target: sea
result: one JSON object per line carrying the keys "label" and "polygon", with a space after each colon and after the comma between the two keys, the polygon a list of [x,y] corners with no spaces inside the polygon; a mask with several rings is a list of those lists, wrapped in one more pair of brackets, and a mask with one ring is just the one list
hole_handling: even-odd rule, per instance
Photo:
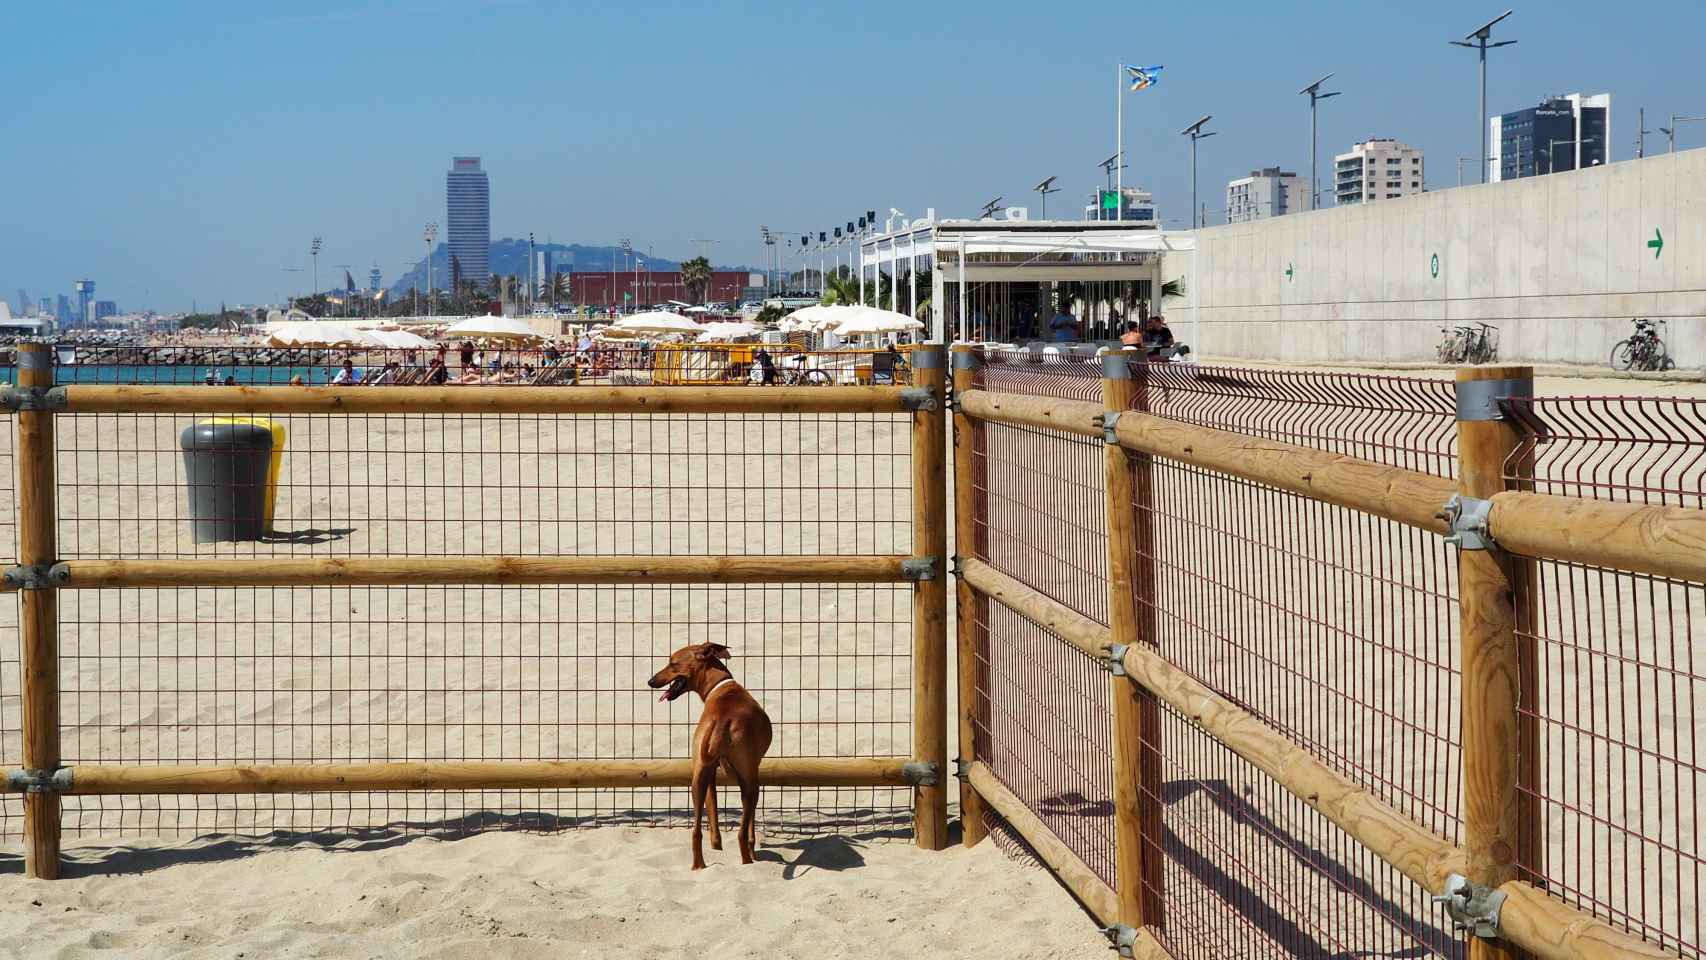
{"label": "sea", "polygon": [[[242,385],[288,385],[295,376],[307,384],[328,384],[337,373],[337,366],[276,366],[246,365],[228,366],[206,365],[125,365],[76,364],[55,366],[55,384],[205,384],[211,375],[220,384],[229,375]],[[0,365],[0,382],[15,383],[15,367]]]}

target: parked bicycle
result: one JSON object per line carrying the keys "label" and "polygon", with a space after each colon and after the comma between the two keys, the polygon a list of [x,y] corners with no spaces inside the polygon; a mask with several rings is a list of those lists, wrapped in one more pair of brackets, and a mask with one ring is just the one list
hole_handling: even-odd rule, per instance
{"label": "parked bicycle", "polygon": [[1460,325],[1452,329],[1440,328],[1444,337],[1437,350],[1439,362],[1443,364],[1469,363],[1474,364],[1495,362],[1497,358],[1497,329],[1488,323],[1478,323],[1471,325]]}
{"label": "parked bicycle", "polygon": [[1635,333],[1628,338],[1617,343],[1611,351],[1610,364],[1616,370],[1658,371],[1671,369],[1675,366],[1659,333],[1666,322],[1640,318],[1634,318]]}

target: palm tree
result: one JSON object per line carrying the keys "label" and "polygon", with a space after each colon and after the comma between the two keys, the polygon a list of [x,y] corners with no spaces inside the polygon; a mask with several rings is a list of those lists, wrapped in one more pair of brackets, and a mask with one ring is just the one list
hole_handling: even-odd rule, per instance
{"label": "palm tree", "polygon": [[700,256],[682,263],[680,270],[681,280],[688,290],[689,299],[700,303],[704,302],[713,274],[712,268],[707,258]]}
{"label": "palm tree", "polygon": [[563,273],[555,273],[549,280],[546,291],[550,300],[554,306],[559,303],[566,303],[570,298],[571,294],[569,276]]}
{"label": "palm tree", "polygon": [[516,275],[512,274],[505,278],[504,284],[510,303],[519,308],[524,299],[524,286]]}
{"label": "palm tree", "polygon": [[830,274],[824,281],[820,303],[827,305],[850,305],[859,303],[859,285],[857,279],[845,272]]}

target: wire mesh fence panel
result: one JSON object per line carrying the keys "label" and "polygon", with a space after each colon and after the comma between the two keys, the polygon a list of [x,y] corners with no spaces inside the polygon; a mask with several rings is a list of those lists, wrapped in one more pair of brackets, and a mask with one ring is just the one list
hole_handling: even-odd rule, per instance
{"label": "wire mesh fence panel", "polygon": [[[676,647],[712,639],[734,649],[733,672],[764,704],[777,729],[771,757],[910,756],[913,702],[911,589],[906,585],[773,584],[685,586],[455,586],[75,589],[60,592],[62,731],[66,764],[311,763],[416,760],[644,759],[686,757],[698,700],[659,703],[644,683]],[[471,555],[715,555],[910,554],[911,544],[910,419],[903,415],[438,416],[274,416],[286,432],[270,534],[257,541],[196,543],[181,434],[216,416],[62,414],[57,419],[61,559]],[[75,834],[389,828],[457,833],[502,824],[547,827],[592,819],[658,823],[686,815],[686,789],[625,789],[65,798],[65,830]],[[909,788],[777,788],[765,790],[765,824],[772,831],[841,822],[887,831],[910,823]],[[5,746],[15,763],[17,734],[15,690],[8,687]]]}
{"label": "wire mesh fence panel", "polygon": [[[1518,591],[1519,640],[1529,658],[1523,716],[1537,727],[1536,781],[1524,790],[1540,820],[1544,842],[1520,864],[1527,878],[1566,900],[1687,957],[1706,956],[1706,843],[1699,832],[1706,821],[1706,657],[1699,649],[1706,620],[1706,586],[1581,564],[1537,561],[1533,591]],[[1509,480],[1540,492],[1599,500],[1701,508],[1706,505],[1706,402],[1670,398],[1539,398],[1512,405],[1526,438],[1506,466]]]}
{"label": "wire mesh fence panel", "polygon": [[1100,664],[1017,612],[991,601],[979,625],[989,636],[987,651],[979,666],[978,715],[974,725],[977,757],[1106,883],[1115,883],[1112,739],[1108,676]]}
{"label": "wire mesh fence panel", "polygon": [[1171,709],[1163,708],[1161,734],[1164,780],[1162,797],[1166,861],[1162,881],[1165,898],[1164,935],[1179,960],[1232,958],[1385,956],[1390,957],[1464,957],[1467,948],[1441,909],[1429,903],[1428,893],[1345,834],[1315,810]]}
{"label": "wire mesh fence panel", "polygon": [[[271,531],[257,541],[195,543],[183,441],[198,426],[251,419],[241,415],[87,414],[59,417],[60,554],[64,558],[483,555],[904,554],[910,545],[910,422],[905,417],[849,414],[749,416],[719,414],[631,415],[278,415],[258,421],[281,439]],[[214,454],[234,452],[233,442],[216,436],[210,449]],[[216,478],[200,486],[236,486]]]}
{"label": "wire mesh fence panel", "polygon": [[[22,766],[22,683],[18,596],[0,596],[0,767],[11,769]],[[9,566],[18,556],[16,499],[15,420],[8,418],[0,427],[0,555]],[[20,794],[0,794],[0,837],[22,835],[23,803]]]}

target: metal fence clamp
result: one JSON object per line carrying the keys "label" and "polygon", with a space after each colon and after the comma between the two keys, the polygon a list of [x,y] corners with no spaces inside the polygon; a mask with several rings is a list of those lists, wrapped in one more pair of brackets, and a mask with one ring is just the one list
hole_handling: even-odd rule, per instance
{"label": "metal fence clamp", "polygon": [[67,408],[68,400],[63,387],[9,387],[0,392],[0,406],[11,411],[61,411]]}
{"label": "metal fence clamp", "polygon": [[1112,676],[1127,676],[1123,664],[1123,658],[1129,648],[1129,644],[1110,644],[1108,648],[1107,659],[1102,661],[1102,665]]}
{"label": "metal fence clamp", "polygon": [[916,786],[934,786],[940,783],[941,778],[939,765],[933,762],[915,761],[910,761],[902,765],[902,775],[907,782]]}
{"label": "metal fence clamp", "polygon": [[70,569],[65,563],[52,564],[20,565],[7,568],[0,576],[4,583],[18,590],[29,590],[52,589],[62,586],[70,581]]}
{"label": "metal fence clamp", "polygon": [[1119,442],[1116,431],[1117,424],[1122,411],[1110,410],[1104,412],[1099,419],[1103,430],[1105,444],[1115,445]]}
{"label": "metal fence clamp", "polygon": [[1507,895],[1502,891],[1474,883],[1461,874],[1451,874],[1446,880],[1445,893],[1431,897],[1432,902],[1443,905],[1452,919],[1455,928],[1470,931],[1476,936],[1486,939],[1496,939],[1499,935],[1500,912]]}
{"label": "metal fence clamp", "polygon": [[23,768],[8,770],[5,775],[7,790],[13,792],[38,793],[65,793],[71,789],[73,777],[71,768],[62,766],[52,769],[35,769]]}
{"label": "metal fence clamp", "polygon": [[1489,521],[1492,504],[1490,500],[1467,497],[1457,494],[1451,497],[1437,517],[1448,522],[1453,533],[1446,537],[1447,543],[1453,543],[1466,550],[1486,550],[1495,546],[1489,530]]}
{"label": "metal fence clamp", "polygon": [[939,576],[940,566],[939,558],[932,556],[917,556],[904,559],[901,563],[901,569],[904,576],[909,580],[915,581],[934,580]]}
{"label": "metal fence clamp", "polygon": [[1133,957],[1138,930],[1131,926],[1117,923],[1103,929],[1102,933],[1108,938],[1111,947],[1116,950],[1121,957]]}
{"label": "metal fence clamp", "polygon": [[941,402],[935,391],[927,388],[917,387],[911,387],[902,389],[901,394],[902,405],[909,411],[933,411],[940,408]]}

